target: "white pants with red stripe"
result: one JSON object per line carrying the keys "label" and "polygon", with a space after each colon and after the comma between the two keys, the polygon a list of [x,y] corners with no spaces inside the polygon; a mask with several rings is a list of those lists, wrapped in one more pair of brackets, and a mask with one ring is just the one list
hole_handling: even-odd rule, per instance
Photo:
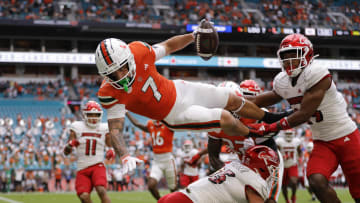
{"label": "white pants with red stripe", "polygon": [[177,131],[208,131],[206,132],[215,131],[220,131],[220,122],[221,114],[228,101],[230,90],[225,88],[203,83],[191,82],[180,80],[174,80],[177,96],[175,103],[171,111],[163,121],[168,127]]}

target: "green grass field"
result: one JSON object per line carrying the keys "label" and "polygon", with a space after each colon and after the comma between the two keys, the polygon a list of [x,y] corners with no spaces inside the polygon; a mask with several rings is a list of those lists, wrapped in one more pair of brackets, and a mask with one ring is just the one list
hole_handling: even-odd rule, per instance
{"label": "green grass field", "polygon": [[[76,203],[80,202],[75,193],[11,193],[7,194],[0,194],[0,202],[3,203],[58,203]],[[150,194],[151,193],[144,191],[146,192],[110,192],[109,195],[112,202],[131,203],[154,203],[156,202]],[[311,201],[311,196],[306,192],[308,191],[300,189],[297,193],[297,203],[314,202],[314,203],[319,201]],[[347,189],[336,189],[337,193],[340,199],[344,203],[349,203],[353,201]],[[96,194],[93,191],[92,195],[92,199],[94,203],[100,203],[100,201]],[[279,201],[279,203],[285,203],[281,194]],[[162,191],[162,194],[166,194],[168,191]]]}

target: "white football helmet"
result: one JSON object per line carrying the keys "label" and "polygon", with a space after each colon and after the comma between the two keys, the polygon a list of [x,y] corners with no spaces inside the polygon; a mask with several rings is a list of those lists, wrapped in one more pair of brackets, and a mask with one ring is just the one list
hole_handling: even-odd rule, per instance
{"label": "white football helmet", "polygon": [[292,140],[295,136],[295,130],[293,129],[287,129],[289,130],[285,130],[284,135],[284,137],[287,142],[291,142]]}
{"label": "white football helmet", "polygon": [[243,95],[242,91],[239,85],[236,83],[232,81],[225,81],[220,83],[219,82],[218,87],[222,87],[227,88],[232,90],[236,95],[241,96]]}
{"label": "white football helmet", "polygon": [[193,144],[191,140],[185,140],[183,145],[183,149],[185,153],[189,153],[193,148]]}
{"label": "white football helmet", "polygon": [[310,153],[311,153],[314,147],[314,146],[313,142],[309,142],[306,146],[306,151]]}
{"label": "white football helmet", "polygon": [[[129,47],[126,43],[119,39],[112,38],[108,38],[100,42],[96,49],[95,58],[96,65],[98,69],[98,73],[105,78],[105,80],[111,84],[114,88],[119,89],[123,89],[127,91],[134,81],[136,73],[136,66],[135,62],[134,57]],[[127,74],[120,78],[115,77],[111,74],[124,67],[128,68]]]}

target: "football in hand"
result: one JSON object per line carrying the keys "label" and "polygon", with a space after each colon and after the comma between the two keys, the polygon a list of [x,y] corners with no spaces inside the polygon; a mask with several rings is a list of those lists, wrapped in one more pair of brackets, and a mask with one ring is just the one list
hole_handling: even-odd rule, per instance
{"label": "football in hand", "polygon": [[216,54],[217,48],[218,48],[219,40],[218,34],[215,28],[211,22],[204,19],[200,22],[200,23],[195,34],[195,45],[197,54],[205,60],[209,60],[212,56]]}

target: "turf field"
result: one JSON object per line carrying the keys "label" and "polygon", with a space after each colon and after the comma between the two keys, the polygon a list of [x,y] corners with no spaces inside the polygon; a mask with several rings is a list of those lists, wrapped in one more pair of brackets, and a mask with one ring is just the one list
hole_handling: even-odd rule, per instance
{"label": "turf field", "polygon": [[[81,202],[76,197],[75,193],[13,193],[11,194],[0,194],[0,202],[3,203],[58,203],[77,203]],[[156,202],[152,197],[149,192],[110,192],[109,195],[112,202],[127,203],[154,203]],[[312,202],[310,196],[306,190],[299,189],[297,193],[297,203],[301,203]],[[353,201],[347,189],[336,189],[337,193],[340,199],[344,203],[349,203]],[[92,199],[94,203],[100,203],[99,199],[94,192],[92,195]],[[285,203],[281,194],[279,201],[279,203]],[[168,192],[166,191],[162,191],[162,195]],[[317,200],[313,203],[318,202]]]}

